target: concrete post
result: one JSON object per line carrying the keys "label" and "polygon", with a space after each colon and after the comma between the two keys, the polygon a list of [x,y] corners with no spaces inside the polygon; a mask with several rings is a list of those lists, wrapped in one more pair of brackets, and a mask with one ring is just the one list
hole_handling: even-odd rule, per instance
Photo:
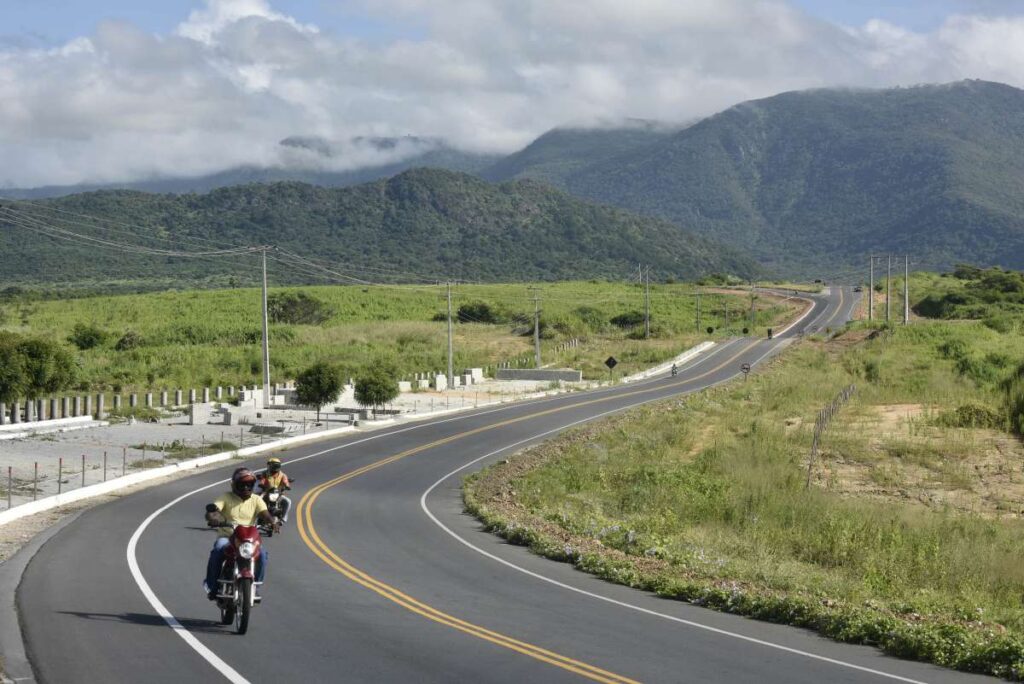
{"label": "concrete post", "polygon": [[0,425],[6,425],[8,422],[7,406],[4,402],[0,402]]}
{"label": "concrete post", "polygon": [[83,415],[90,416],[94,415],[93,412],[93,399],[91,395],[86,395],[84,399],[84,411]]}
{"label": "concrete post", "polygon": [[210,403],[210,387],[204,387],[202,391],[202,403]]}
{"label": "concrete post", "polygon": [[68,397],[61,397],[60,401],[61,405],[61,413],[60,417],[63,418],[71,417],[70,412],[70,403]]}
{"label": "concrete post", "polygon": [[161,390],[159,397],[159,407],[166,407],[168,400],[168,392],[165,390]]}
{"label": "concrete post", "polygon": [[74,416],[77,417],[82,415],[82,400],[81,396],[75,396],[73,399],[73,406]]}
{"label": "concrete post", "polygon": [[47,420],[47,411],[46,413],[47,404],[46,400],[42,399],[38,399],[36,402],[36,413],[38,420],[43,421]]}
{"label": "concrete post", "polygon": [[235,387],[233,386],[229,386],[227,392],[228,393],[228,397],[234,397],[235,395]]}
{"label": "concrete post", "polygon": [[105,395],[99,392],[96,397],[96,411],[95,416],[97,420],[102,420],[106,417],[105,404]]}
{"label": "concrete post", "polygon": [[16,400],[13,405],[13,409],[11,415],[11,423],[16,424],[21,423],[21,400]]}
{"label": "concrete post", "polygon": [[190,387],[188,394],[188,402],[190,405],[196,403],[197,394],[196,389]]}
{"label": "concrete post", "polygon": [[128,401],[130,407],[134,408],[138,406],[138,397],[137,393],[130,393]]}
{"label": "concrete post", "polygon": [[59,413],[59,404],[57,398],[50,398],[48,404],[49,402],[49,410],[48,414],[51,419],[56,419],[61,417]]}
{"label": "concrete post", "polygon": [[119,394],[115,394],[113,397],[113,410],[117,411],[122,408],[122,401],[123,397]]}
{"label": "concrete post", "polygon": [[183,393],[181,389],[176,389],[174,397],[175,397],[174,402],[174,406],[181,406],[183,403]]}
{"label": "concrete post", "polygon": [[35,421],[35,400],[30,399],[25,402],[25,418],[26,422],[31,422]]}
{"label": "concrete post", "polygon": [[223,399],[223,387],[221,386],[217,386],[215,390],[215,398],[219,401]]}
{"label": "concrete post", "polygon": [[144,395],[145,407],[148,408],[153,408],[153,392],[148,392]]}

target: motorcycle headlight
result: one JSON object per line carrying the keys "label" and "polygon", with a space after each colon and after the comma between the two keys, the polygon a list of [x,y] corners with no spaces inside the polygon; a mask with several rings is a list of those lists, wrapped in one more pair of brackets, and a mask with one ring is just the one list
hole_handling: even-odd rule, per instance
{"label": "motorcycle headlight", "polygon": [[272,502],[277,502],[280,496],[280,494],[276,492],[274,492],[269,495],[269,500]]}
{"label": "motorcycle headlight", "polygon": [[239,547],[238,552],[241,557],[245,559],[252,559],[256,551],[256,546],[253,542],[245,541]]}

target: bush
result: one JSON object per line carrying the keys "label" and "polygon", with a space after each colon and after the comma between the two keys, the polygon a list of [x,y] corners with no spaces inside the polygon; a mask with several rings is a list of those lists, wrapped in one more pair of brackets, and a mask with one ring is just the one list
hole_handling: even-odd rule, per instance
{"label": "bush", "polygon": [[72,333],[67,337],[68,341],[80,350],[83,351],[97,347],[101,345],[106,341],[108,334],[104,331],[96,326],[82,323],[77,323],[73,328]]}
{"label": "bush", "polygon": [[1004,429],[1006,422],[1004,416],[997,411],[987,406],[973,402],[961,405],[954,410],[941,414],[937,420],[938,424],[945,427],[964,428],[979,428]]}
{"label": "bush", "polygon": [[140,334],[132,330],[128,330],[124,334],[117,342],[115,345],[115,350],[120,351],[126,351],[138,348],[143,345],[144,340]]}
{"label": "bush", "polygon": [[[500,324],[506,322],[506,318],[488,304],[484,302],[472,302],[460,306],[457,311],[457,320],[462,323],[473,323]],[[445,313],[445,320],[448,318]]]}
{"label": "bush", "polygon": [[316,325],[326,322],[333,314],[332,310],[325,302],[301,292],[282,292],[269,295],[267,300],[268,316],[271,322],[278,323]]}
{"label": "bush", "polygon": [[616,316],[610,319],[610,322],[617,327],[625,329],[634,327],[643,323],[645,319],[645,313],[633,310]]}

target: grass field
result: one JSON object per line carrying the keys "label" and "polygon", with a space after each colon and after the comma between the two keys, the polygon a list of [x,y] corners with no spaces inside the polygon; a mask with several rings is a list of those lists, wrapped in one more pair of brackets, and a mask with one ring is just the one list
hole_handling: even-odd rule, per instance
{"label": "grass field", "polygon": [[[892,653],[962,669],[1018,678],[1024,674],[1024,447],[1010,431],[1015,407],[1004,388],[1024,360],[1024,341],[976,322],[923,322],[907,327],[873,329],[859,323],[833,340],[808,340],[747,382],[640,409],[572,433],[509,460],[467,483],[466,505],[504,536],[611,579],[717,608],[814,628],[837,639],[877,645]],[[850,383],[857,390],[824,435],[821,457],[811,468],[811,487],[806,487],[812,428],[817,412]]]}
{"label": "grass field", "polygon": [[[0,300],[0,329],[66,341],[77,323],[95,326],[107,335],[103,344],[77,353],[81,369],[80,389],[136,390],[202,386],[252,384],[260,377],[260,290],[232,289],[47,300]],[[531,327],[534,292],[539,296],[546,333],[542,343],[544,364],[582,368],[586,377],[606,377],[603,361],[612,354],[620,361],[619,376],[671,357],[709,334],[696,332],[694,287],[685,284],[651,285],[652,340],[637,340],[609,322],[614,315],[643,310],[643,292],[638,285],[592,282],[530,284],[459,285],[453,291],[453,310],[466,303],[485,302],[508,317],[520,315],[526,324],[458,323],[454,339],[456,368],[490,365],[532,355]],[[391,356],[404,374],[446,368],[447,324],[433,319],[445,311],[444,288],[425,286],[272,288],[271,293],[301,291],[323,302],[331,313],[319,325],[272,325],[270,339],[273,378],[290,378],[314,361],[327,360],[340,364],[347,375],[354,375],[377,355]],[[736,294],[703,296],[701,328],[715,327],[714,336],[736,335],[749,323],[749,297],[739,290]],[[792,311],[791,305],[776,305],[758,298],[754,333],[760,334]],[[117,343],[128,331],[138,335],[135,348],[118,350]],[[582,346],[558,353],[557,347],[568,338],[582,338]]]}

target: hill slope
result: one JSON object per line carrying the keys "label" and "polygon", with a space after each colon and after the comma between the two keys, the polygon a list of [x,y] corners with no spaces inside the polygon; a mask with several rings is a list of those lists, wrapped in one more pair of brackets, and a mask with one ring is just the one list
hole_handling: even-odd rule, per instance
{"label": "hill slope", "polygon": [[739,105],[676,133],[659,144],[619,154],[571,173],[558,183],[577,195],[664,218],[695,232],[749,250],[767,264],[807,274],[864,263],[868,252],[887,250],[910,254],[919,264],[944,267],[960,260],[1024,267],[1024,116],[1024,91],[996,83],[967,81],[954,84],[878,91],[822,90],[788,93]]}
{"label": "hill slope", "polygon": [[[745,276],[759,272],[759,267],[747,256],[691,235],[666,222],[584,202],[533,180],[493,185],[467,174],[421,169],[353,188],[329,189],[297,183],[255,184],[217,190],[206,195],[156,195],[127,191],[107,191],[75,195],[45,202],[43,207],[119,221],[119,230],[162,236],[181,246],[194,237],[213,241],[218,247],[269,244],[332,263],[341,272],[349,263],[374,268],[385,265],[401,272],[474,280],[620,278],[632,273],[637,262],[649,263],[658,276],[691,277],[712,272],[727,272]],[[223,282],[234,273],[238,283],[252,282],[255,273],[250,256],[245,271],[229,262],[160,258],[89,248],[37,236],[20,222],[0,222],[0,282],[63,282],[180,279],[182,283]],[[138,244],[123,233],[89,229],[69,214],[55,214],[32,205],[16,205],[20,215],[44,216],[68,229]],[[306,280],[305,274],[294,272],[284,276],[295,282]]]}

